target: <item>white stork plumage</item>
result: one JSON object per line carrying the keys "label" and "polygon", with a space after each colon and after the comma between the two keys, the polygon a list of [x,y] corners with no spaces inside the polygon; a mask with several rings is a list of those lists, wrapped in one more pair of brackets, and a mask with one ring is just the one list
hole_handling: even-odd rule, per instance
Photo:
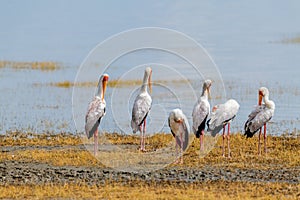
{"label": "white stork plumage", "polygon": [[[183,151],[185,151],[188,145],[189,141],[189,137],[190,129],[187,118],[186,117],[182,111],[182,110],[177,108],[177,109],[172,110],[169,115],[168,122],[172,134],[175,139],[176,145],[175,143],[176,153],[178,156],[178,146],[180,149],[180,154],[181,158],[180,162],[182,165],[183,161]],[[175,161],[178,162],[178,160]]]}
{"label": "white stork plumage", "polygon": [[152,69],[148,66],[145,70],[143,81],[140,91],[134,102],[132,113],[131,128],[132,126],[133,133],[135,133],[140,130],[140,143],[141,145],[140,150],[144,152],[145,151],[145,144],[146,124],[146,119],[149,112],[151,108],[152,101],[151,97],[147,91],[147,85],[148,83],[150,93],[152,92],[151,83]]}
{"label": "white stork plumage", "polygon": [[231,122],[236,116],[240,106],[236,100],[232,99],[230,99],[223,104],[219,104],[213,107],[210,117],[210,118],[207,122],[208,129],[208,133],[209,131],[214,138],[218,132],[219,133],[221,129],[223,129],[223,133],[222,135],[223,139],[222,154],[224,158],[225,156],[225,129],[226,125],[228,125],[227,134],[228,157],[231,157],[230,142],[230,124]]}
{"label": "white stork plumage", "polygon": [[[266,138],[267,140],[266,131],[266,123],[273,117],[275,109],[275,104],[273,101],[269,100],[269,92],[267,88],[262,86],[259,90],[259,97],[258,106],[256,106],[254,110],[250,113],[244,127],[246,137],[253,137],[253,136],[259,129],[259,134],[258,153],[260,156],[261,152],[261,147],[260,140],[262,132],[262,128],[264,125],[264,151],[266,154]],[[262,99],[264,102],[264,104],[262,104]]]}
{"label": "white stork plumage", "polygon": [[210,104],[208,100],[208,98],[210,95],[210,89],[212,82],[211,80],[205,80],[203,84],[203,88],[201,97],[199,99],[196,103],[194,107],[192,115],[193,121],[193,126],[192,126],[194,134],[195,134],[197,138],[200,138],[200,151],[203,151],[204,149],[204,133],[206,121],[208,116],[210,112]]}
{"label": "white stork plumage", "polygon": [[98,84],[98,89],[96,94],[92,101],[89,104],[88,109],[85,120],[85,131],[88,138],[88,139],[92,137],[94,134],[94,155],[97,155],[98,149],[98,127],[103,116],[105,115],[106,111],[105,112],[106,103],[104,98],[106,89],[106,87],[109,77],[107,74],[103,74],[100,78]]}

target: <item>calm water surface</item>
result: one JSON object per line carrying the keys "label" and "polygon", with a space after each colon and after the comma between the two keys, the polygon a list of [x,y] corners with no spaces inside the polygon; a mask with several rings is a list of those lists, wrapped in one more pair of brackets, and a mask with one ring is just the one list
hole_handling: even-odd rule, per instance
{"label": "calm water surface", "polygon": [[[132,28],[147,26],[154,26],[174,29],[186,33],[204,46],[217,64],[224,82],[226,96],[219,96],[220,88],[212,86],[212,105],[224,99],[235,98],[241,105],[237,118],[232,124],[233,131],[241,131],[249,113],[257,102],[257,89],[263,85],[270,89],[270,98],[276,102],[275,116],[269,126],[272,134],[278,135],[284,132],[291,132],[300,128],[300,45],[281,43],[283,39],[300,36],[298,2],[256,1],[247,3],[237,2],[204,2],[192,1],[187,4],[181,1],[149,2],[142,5],[138,2],[119,2],[117,6],[115,2],[94,2],[95,6],[76,3],[70,5],[65,2],[45,1],[41,3],[27,1],[5,3],[0,23],[3,28],[0,32],[0,59],[15,61],[59,61],[63,68],[53,71],[42,71],[26,69],[18,70],[10,68],[0,68],[0,134],[17,129],[41,132],[58,132],[65,131],[74,133],[83,131],[82,123],[75,126],[72,111],[72,88],[59,88],[48,84],[65,81],[74,81],[78,68],[85,57],[93,47],[113,34]],[[153,64],[153,82],[161,80],[171,80],[167,85],[155,84],[153,88],[153,107],[149,117],[148,132],[164,131],[169,132],[166,121],[169,111],[175,107],[182,107],[190,121],[193,106],[200,93],[202,77],[190,79],[194,73],[183,60],[173,55],[158,51],[143,50],[126,55],[114,62],[107,71],[112,79],[122,78],[129,80],[141,79],[144,67],[150,63],[159,63],[163,65]],[[135,85],[121,88],[108,88],[106,98],[108,106],[107,113],[101,124],[104,131],[130,132],[130,116],[132,103],[139,87]],[[83,95],[81,112],[75,114],[74,118],[84,118],[88,103],[85,99],[91,99],[95,88],[91,87],[83,87],[79,89]],[[180,79],[177,73],[169,73],[167,77],[161,71],[167,71],[167,65],[189,78],[191,86],[198,89],[194,95],[189,91],[190,85],[185,83],[173,85],[171,81]],[[96,63],[91,67],[100,68],[102,63]],[[135,72],[124,74],[133,68],[137,68]],[[176,92],[175,96],[170,90],[173,86]],[[181,48],[180,44],[174,44]]]}

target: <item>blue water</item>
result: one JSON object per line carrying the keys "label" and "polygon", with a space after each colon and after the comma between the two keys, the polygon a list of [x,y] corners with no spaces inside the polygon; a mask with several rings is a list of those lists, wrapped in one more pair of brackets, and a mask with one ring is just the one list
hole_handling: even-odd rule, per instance
{"label": "blue water", "polygon": [[[57,88],[46,86],[49,82],[74,81],[78,68],[91,50],[98,44],[114,34],[134,28],[145,27],[160,27],[172,29],[182,32],[193,38],[207,50],[217,65],[223,78],[226,91],[226,98],[235,98],[241,103],[239,115],[233,125],[234,131],[239,131],[251,110],[257,102],[257,89],[263,85],[269,87],[271,94],[270,98],[276,102],[276,111],[270,127],[274,134],[280,134],[285,131],[290,132],[300,127],[300,81],[298,77],[300,73],[300,44],[288,44],[280,42],[285,39],[296,37],[300,35],[300,25],[299,1],[251,1],[246,2],[226,1],[145,1],[89,1],[85,3],[81,1],[28,1],[1,1],[0,27],[0,60],[21,61],[56,61],[63,64],[63,69],[51,72],[47,72],[28,70],[18,70],[7,68],[0,68],[0,132],[4,133],[9,130],[19,129],[32,130],[39,132],[48,131],[66,131],[74,133],[82,129],[75,127],[72,114],[72,89]],[[110,71],[111,79],[119,78],[124,67],[130,68],[145,63],[161,62],[167,59],[174,61],[179,65],[181,61],[161,54],[143,51],[116,61]],[[157,86],[154,95],[154,101],[158,106],[153,107],[152,127],[163,126],[163,131],[168,131],[164,122],[169,109],[177,105],[172,98],[167,102],[163,102],[167,94]],[[104,130],[110,131],[119,130],[112,121],[112,114],[108,111],[106,118],[102,121]],[[124,105],[122,113],[125,117],[120,121],[127,132],[130,111],[130,103]],[[186,111],[189,117],[195,98],[186,98]],[[88,100],[95,88],[85,88]],[[124,93],[132,92],[129,87],[128,92],[123,87]],[[137,75],[132,78],[141,79],[141,75]],[[157,129],[149,127],[150,132]],[[164,114],[158,114],[162,109]],[[181,48],[180,44],[174,44]],[[156,77],[158,81],[162,77]],[[108,89],[108,97],[111,95]]]}

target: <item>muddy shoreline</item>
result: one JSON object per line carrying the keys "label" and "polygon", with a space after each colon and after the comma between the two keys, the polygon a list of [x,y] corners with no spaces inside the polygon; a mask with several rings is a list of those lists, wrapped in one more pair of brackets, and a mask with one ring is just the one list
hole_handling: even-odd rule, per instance
{"label": "muddy shoreline", "polygon": [[134,181],[154,182],[158,183],[163,182],[179,182],[188,184],[193,183],[209,181],[224,181],[255,182],[262,182],[264,183],[273,182],[295,184],[300,184],[300,168],[283,168],[279,170],[275,170],[269,169],[265,170],[257,169],[231,169],[224,167],[205,166],[201,168],[189,168],[183,169],[179,167],[173,167],[151,172],[122,172],[107,168],[95,167],[86,167],[82,166],[78,167],[72,166],[53,166],[48,164],[35,162],[8,161],[0,163],[0,185],[13,184],[19,185],[26,184],[47,184],[52,183],[56,184],[63,183],[74,183],[83,182],[89,184],[104,184],[108,181],[114,181],[124,183],[128,183]]}

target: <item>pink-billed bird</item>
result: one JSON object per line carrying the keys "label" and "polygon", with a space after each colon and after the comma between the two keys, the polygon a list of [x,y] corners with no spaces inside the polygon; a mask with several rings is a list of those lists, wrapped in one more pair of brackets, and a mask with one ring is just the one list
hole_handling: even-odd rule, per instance
{"label": "pink-billed bird", "polygon": [[89,104],[88,109],[85,120],[85,131],[88,138],[89,140],[94,134],[94,154],[96,157],[98,150],[98,127],[102,118],[105,114],[106,103],[104,98],[107,84],[110,75],[104,74],[100,77],[98,84],[98,89],[96,94],[92,101]]}
{"label": "pink-billed bird", "polygon": [[[180,161],[181,164],[183,164],[183,151],[185,151],[188,145],[189,141],[189,135],[190,129],[187,118],[186,117],[182,111],[182,110],[177,108],[177,109],[172,110],[169,115],[168,122],[171,132],[174,137],[176,142],[175,146],[176,150],[176,157],[178,157],[178,146],[180,149],[180,154],[179,154],[181,158]],[[176,160],[176,164],[178,161],[179,160]]]}
{"label": "pink-billed bird", "polygon": [[146,119],[149,112],[151,108],[152,101],[151,97],[147,91],[147,85],[148,83],[150,94],[152,90],[151,85],[152,68],[148,67],[145,70],[144,74],[143,83],[141,87],[140,91],[134,102],[132,113],[131,128],[132,126],[133,133],[135,133],[140,130],[140,149],[142,152],[146,152],[145,145],[146,123]]}
{"label": "pink-billed bird", "polygon": [[223,135],[222,133],[223,141],[222,154],[224,158],[225,156],[225,129],[226,125],[228,126],[227,133],[228,158],[229,157],[231,157],[230,142],[230,125],[231,121],[235,118],[240,107],[237,101],[233,99],[230,99],[223,104],[219,104],[213,107],[210,117],[211,118],[207,121],[208,129],[208,133],[209,131],[214,138],[218,132],[219,133],[222,128],[223,130]]}
{"label": "pink-billed bird", "polygon": [[196,103],[194,107],[192,115],[193,121],[193,126],[192,126],[194,134],[196,135],[196,138],[200,138],[200,151],[203,151],[204,149],[204,133],[206,121],[208,116],[210,112],[210,104],[208,100],[208,99],[210,95],[210,89],[212,82],[211,80],[205,80],[203,84],[202,94],[198,101]]}
{"label": "pink-billed bird", "polygon": [[[249,114],[248,119],[245,124],[244,128],[247,138],[252,137],[259,129],[259,134],[258,153],[260,156],[261,152],[261,141],[260,143],[262,131],[262,127],[264,127],[264,152],[266,153],[267,150],[266,145],[267,136],[266,135],[267,130],[266,129],[266,123],[271,120],[274,114],[275,108],[275,104],[273,101],[269,100],[269,92],[267,88],[262,86],[259,90],[259,95],[258,106],[256,106],[254,110]],[[262,101],[263,99],[264,103],[262,105]]]}

